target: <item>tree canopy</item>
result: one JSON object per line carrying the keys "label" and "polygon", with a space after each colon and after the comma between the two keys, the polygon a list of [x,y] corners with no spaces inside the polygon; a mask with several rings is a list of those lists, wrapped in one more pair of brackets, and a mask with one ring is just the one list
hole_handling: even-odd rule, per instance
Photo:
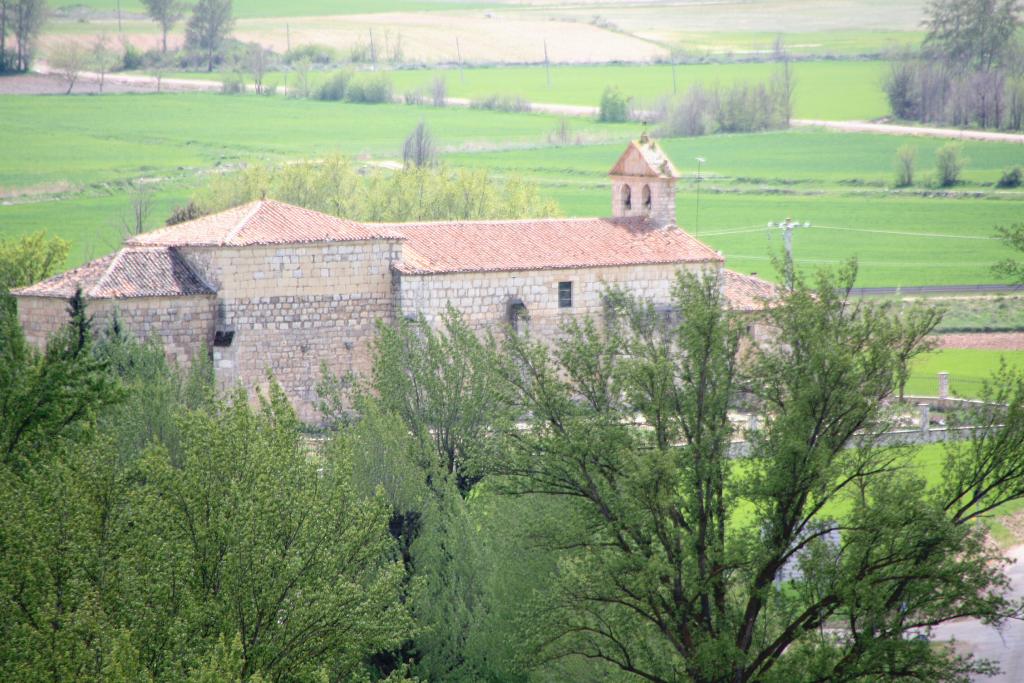
{"label": "tree canopy", "polygon": [[1020,0],[932,0],[925,9],[926,17],[923,23],[927,31],[924,43],[925,48],[932,51],[949,64],[958,68],[976,69],[986,71],[999,65],[1010,49],[1017,29],[1021,24],[1021,13],[1024,8]]}
{"label": "tree canopy", "polygon": [[362,173],[358,166],[345,157],[333,156],[321,161],[307,161],[282,165],[253,165],[239,172],[216,177],[192,198],[202,212],[208,213],[226,209],[243,203],[269,197],[321,212],[356,220],[387,222],[442,220],[466,220],[492,218],[518,218],[556,214],[556,207],[539,196],[536,186],[516,178],[499,181],[484,171],[454,170],[446,168],[409,168],[399,171],[364,169]]}

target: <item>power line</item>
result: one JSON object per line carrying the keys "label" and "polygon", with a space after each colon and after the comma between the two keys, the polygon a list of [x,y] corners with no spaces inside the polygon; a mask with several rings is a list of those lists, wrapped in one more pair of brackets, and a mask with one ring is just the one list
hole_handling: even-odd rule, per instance
{"label": "power line", "polygon": [[817,228],[827,230],[834,230],[858,232],[877,234],[887,234],[905,236],[955,239],[985,240],[986,241],[999,240],[1000,238],[992,236],[951,235],[949,234],[930,233],[899,231],[892,231],[856,228],[829,226],[814,226]]}

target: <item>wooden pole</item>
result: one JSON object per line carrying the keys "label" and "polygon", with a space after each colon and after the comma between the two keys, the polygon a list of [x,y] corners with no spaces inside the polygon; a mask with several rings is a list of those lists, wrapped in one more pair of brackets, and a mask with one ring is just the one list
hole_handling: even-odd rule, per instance
{"label": "wooden pole", "polygon": [[121,8],[121,4],[120,0],[117,0],[117,10],[118,28],[118,32],[121,33],[122,31],[122,21]]}
{"label": "wooden pole", "polygon": [[290,40],[290,24],[286,22],[286,51],[289,52],[291,51]]}
{"label": "wooden pole", "polygon": [[551,86],[550,65],[547,46],[546,39],[543,41],[544,47],[544,57],[546,69],[547,87],[549,90]]}
{"label": "wooden pole", "polygon": [[460,82],[464,82],[463,61],[461,53],[461,49],[459,39],[456,35],[456,44],[460,76]]}

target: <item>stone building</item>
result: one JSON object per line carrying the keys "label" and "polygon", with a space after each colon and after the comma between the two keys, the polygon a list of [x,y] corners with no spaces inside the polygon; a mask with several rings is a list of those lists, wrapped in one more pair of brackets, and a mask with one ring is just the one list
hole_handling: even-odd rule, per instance
{"label": "stone building", "polygon": [[334,373],[368,373],[376,322],[417,315],[435,323],[450,302],[476,328],[529,325],[532,335],[551,338],[566,316],[601,315],[603,288],[613,284],[667,306],[677,270],[718,273],[731,307],[754,311],[773,290],[767,282],[725,270],[723,257],[675,225],[675,188],[678,174],[657,145],[645,136],[630,144],[612,170],[612,216],[608,218],[562,218],[387,224],[362,224],[266,199],[134,237],[120,251],[16,292],[21,323],[29,340],[39,346],[67,320],[67,300],[81,287],[99,324],[118,313],[124,328],[142,339],[158,337],[173,360],[186,367],[199,353],[211,353],[220,386],[261,386],[271,370],[303,418],[315,419],[315,390],[323,363]]}

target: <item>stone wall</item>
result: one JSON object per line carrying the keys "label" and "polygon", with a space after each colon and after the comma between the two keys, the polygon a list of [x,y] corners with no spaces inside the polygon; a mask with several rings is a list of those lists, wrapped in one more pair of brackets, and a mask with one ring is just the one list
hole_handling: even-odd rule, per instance
{"label": "stone wall", "polygon": [[[132,334],[141,342],[156,337],[162,342],[168,359],[184,367],[188,367],[197,354],[206,352],[212,341],[216,299],[212,296],[150,297],[88,300],[88,312],[93,318],[94,330],[100,332],[107,327],[117,311],[125,331]],[[40,348],[44,347],[47,339],[68,322],[68,300],[63,298],[18,296],[19,319],[28,341]]]}
{"label": "stone wall", "polygon": [[[656,224],[663,225],[676,224],[676,179],[620,176],[612,177],[612,217],[649,216]],[[644,188],[649,189],[651,202],[650,207],[644,205]],[[625,187],[629,187],[630,207],[625,204]]]}
{"label": "stone wall", "polygon": [[[397,297],[402,315],[411,316],[422,315],[432,324],[436,324],[449,302],[463,313],[466,320],[476,329],[498,329],[509,323],[509,306],[512,301],[522,301],[528,313],[530,334],[538,338],[555,339],[562,322],[572,316],[592,315],[599,318],[603,313],[603,292],[606,286],[626,285],[633,294],[667,306],[671,301],[671,291],[678,269],[687,268],[694,272],[706,265],[660,264],[579,269],[483,273],[464,273],[421,275],[402,275],[398,284],[399,290]],[[559,282],[572,282],[573,306],[564,309],[559,306]]]}
{"label": "stone wall", "polygon": [[213,347],[217,377],[222,389],[238,384],[250,389],[265,386],[268,369],[272,371],[303,420],[316,420],[316,391],[322,363],[335,375],[370,373],[370,347],[377,319],[391,321],[393,313],[391,263],[400,257],[398,241],[377,241],[222,248],[181,248],[181,252],[218,291],[217,328],[234,334],[230,345]]}
{"label": "stone wall", "polygon": [[68,309],[69,303],[68,299],[50,297],[16,296],[19,321],[28,342],[38,348],[44,348],[48,339],[69,320]]}

